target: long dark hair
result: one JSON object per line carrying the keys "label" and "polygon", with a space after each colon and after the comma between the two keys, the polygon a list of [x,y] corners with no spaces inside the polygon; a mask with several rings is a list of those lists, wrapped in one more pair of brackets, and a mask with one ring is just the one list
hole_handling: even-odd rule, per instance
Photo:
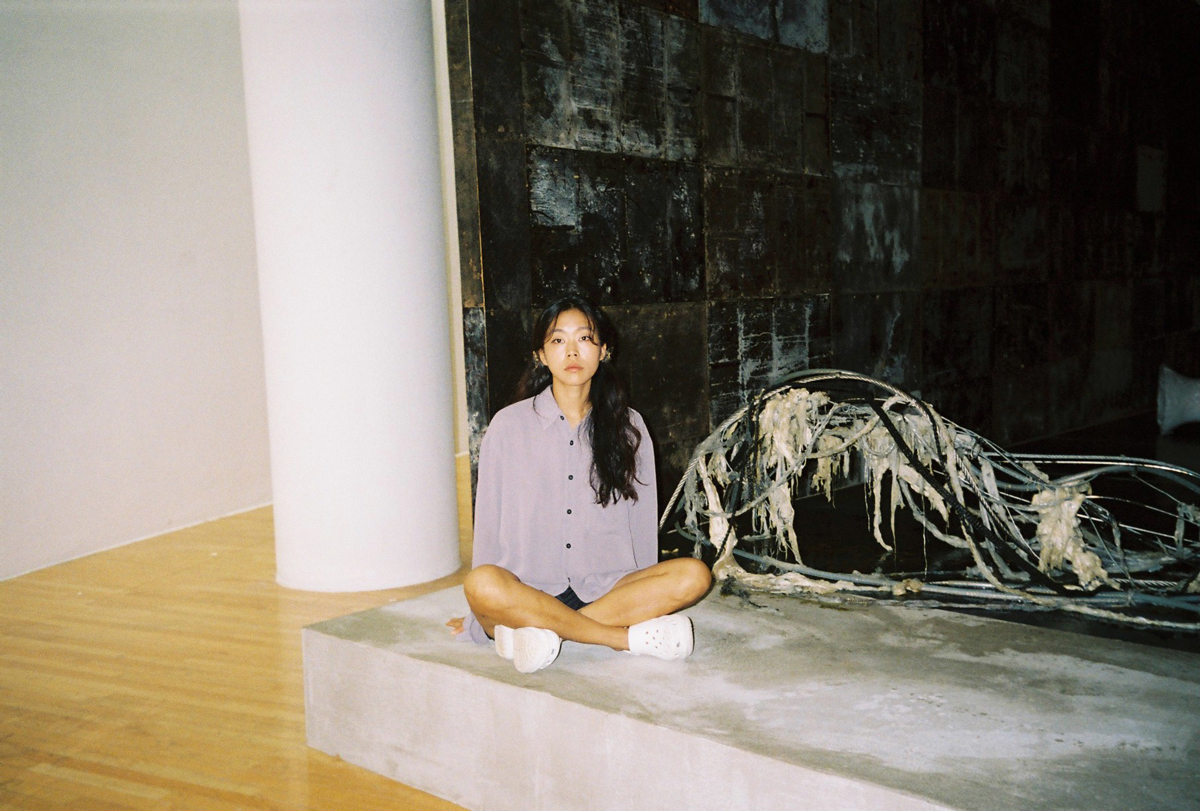
{"label": "long dark hair", "polygon": [[[593,453],[591,483],[597,495],[597,504],[606,505],[622,498],[638,500],[634,484],[638,483],[636,465],[641,436],[631,423],[627,390],[620,375],[609,360],[601,362],[591,381],[589,396],[591,410],[585,421],[587,434]],[[610,356],[616,349],[616,335],[611,323],[601,311],[581,296],[570,294],[551,302],[536,318],[531,335],[532,351],[517,387],[515,401],[523,400],[543,391],[553,381],[549,369],[535,359],[560,315],[572,309],[580,311],[590,323],[598,344],[606,345]]]}

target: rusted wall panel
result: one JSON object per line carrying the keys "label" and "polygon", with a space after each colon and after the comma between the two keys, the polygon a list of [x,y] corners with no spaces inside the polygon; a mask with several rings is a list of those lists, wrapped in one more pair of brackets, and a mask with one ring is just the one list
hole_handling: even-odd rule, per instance
{"label": "rusted wall panel", "polygon": [[916,289],[919,279],[916,258],[919,216],[918,206],[919,190],[914,187],[837,180],[833,187],[834,288],[849,292]]}
{"label": "rusted wall panel", "polygon": [[620,361],[657,439],[664,477],[674,477],[699,437],[774,377],[810,366],[841,366],[877,375],[925,394],[944,413],[1005,443],[1091,424],[1150,406],[1159,362],[1200,377],[1200,48],[1200,7],[1190,0],[1076,2],[1066,0],[453,0],[460,41],[451,51],[452,77],[460,206],[461,239],[469,360],[473,431],[505,401],[526,352],[524,334],[533,310],[568,285],[579,286],[610,308],[627,338]]}
{"label": "rusted wall panel", "polygon": [[708,340],[707,353],[710,366],[710,405],[713,423],[717,424],[742,406],[760,389],[781,378],[808,368],[822,368],[830,361],[832,351],[829,295],[818,295],[798,298],[751,299],[725,302],[713,301],[708,306]]}
{"label": "rusted wall panel", "polygon": [[603,304],[691,301],[702,296],[703,270],[701,180],[697,166],[568,150],[535,148],[529,152],[529,206],[532,218],[532,302],[539,307],[569,285],[587,289]]}
{"label": "rusted wall panel", "polygon": [[836,295],[832,302],[833,358],[835,366],[859,371],[908,389],[921,390],[921,296],[914,292],[848,293]]}
{"label": "rusted wall panel", "polygon": [[643,416],[650,428],[656,447],[660,501],[665,500],[681,476],[697,441],[708,433],[708,408],[709,372],[706,356],[706,315],[704,302],[688,303],[662,303],[615,306],[606,309],[622,338],[614,359],[629,383],[631,403]]}

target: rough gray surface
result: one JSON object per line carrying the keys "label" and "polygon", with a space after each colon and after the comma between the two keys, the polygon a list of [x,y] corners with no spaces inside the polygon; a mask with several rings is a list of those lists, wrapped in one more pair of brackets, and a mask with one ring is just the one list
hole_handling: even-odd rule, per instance
{"label": "rough gray surface", "polygon": [[[486,647],[450,642],[442,623],[464,607],[460,589],[321,623],[304,631],[310,744],[412,783],[412,771],[395,771],[405,758],[423,760],[425,789],[464,803],[463,785],[483,779],[475,771],[499,770],[489,797],[515,789],[529,807],[555,807],[579,772],[525,751],[532,741],[553,741],[559,723],[568,720],[570,745],[580,757],[599,744],[603,761],[626,770],[642,763],[634,796],[627,787],[575,802],[574,807],[658,807],[651,785],[668,777],[710,786],[673,807],[944,807],[968,809],[1200,808],[1200,662],[1196,655],[937,611],[881,606],[849,610],[826,609],[789,598],[755,597],[761,608],[748,607],[737,598],[711,597],[690,611],[697,629],[697,652],[686,663],[665,663],[567,643],[557,663],[542,672],[523,677]],[[469,748],[480,736],[537,773],[536,787],[510,785],[527,776],[466,750],[464,766],[448,772],[436,753],[447,734]],[[363,718],[371,725],[422,730],[403,752],[363,754],[364,747],[404,749],[401,732],[352,729]],[[551,723],[524,730],[511,714],[550,712]],[[414,702],[397,699],[427,678],[443,686]],[[373,693],[391,707],[367,707]],[[776,781],[766,795],[756,780]],[[668,769],[649,768],[664,758]]]}

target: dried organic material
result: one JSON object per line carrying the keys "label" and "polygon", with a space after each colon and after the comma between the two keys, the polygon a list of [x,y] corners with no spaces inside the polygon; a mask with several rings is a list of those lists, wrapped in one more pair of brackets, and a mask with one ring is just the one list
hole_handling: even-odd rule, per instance
{"label": "dried organic material", "polygon": [[[700,444],[663,515],[664,525],[679,504],[681,533],[716,550],[715,575],[761,591],[828,595],[837,592],[886,597],[917,595],[925,602],[1020,605],[1059,609],[1124,623],[1200,632],[1200,476],[1193,471],[1144,459],[1021,455],[1006,453],[985,439],[943,418],[929,405],[883,382],[849,372],[822,369],[797,376],[766,392],[729,419]],[[856,464],[866,485],[872,536],[883,549],[893,549],[897,511],[907,509],[921,526],[924,537],[963,551],[964,563],[955,572],[874,574],[824,572],[803,564],[803,539],[796,530],[794,499],[811,491],[831,498],[835,482]],[[1119,478],[1125,485],[1118,496],[1103,495],[1097,484]],[[770,553],[762,556],[737,547],[746,542],[769,543]],[[740,561],[753,562],[762,572],[748,572]]]}

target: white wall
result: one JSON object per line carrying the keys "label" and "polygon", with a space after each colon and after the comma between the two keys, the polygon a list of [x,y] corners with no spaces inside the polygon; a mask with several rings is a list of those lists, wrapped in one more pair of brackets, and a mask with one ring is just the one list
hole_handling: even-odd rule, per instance
{"label": "white wall", "polygon": [[0,410],[0,579],[270,501],[262,358],[236,2],[0,0]]}

